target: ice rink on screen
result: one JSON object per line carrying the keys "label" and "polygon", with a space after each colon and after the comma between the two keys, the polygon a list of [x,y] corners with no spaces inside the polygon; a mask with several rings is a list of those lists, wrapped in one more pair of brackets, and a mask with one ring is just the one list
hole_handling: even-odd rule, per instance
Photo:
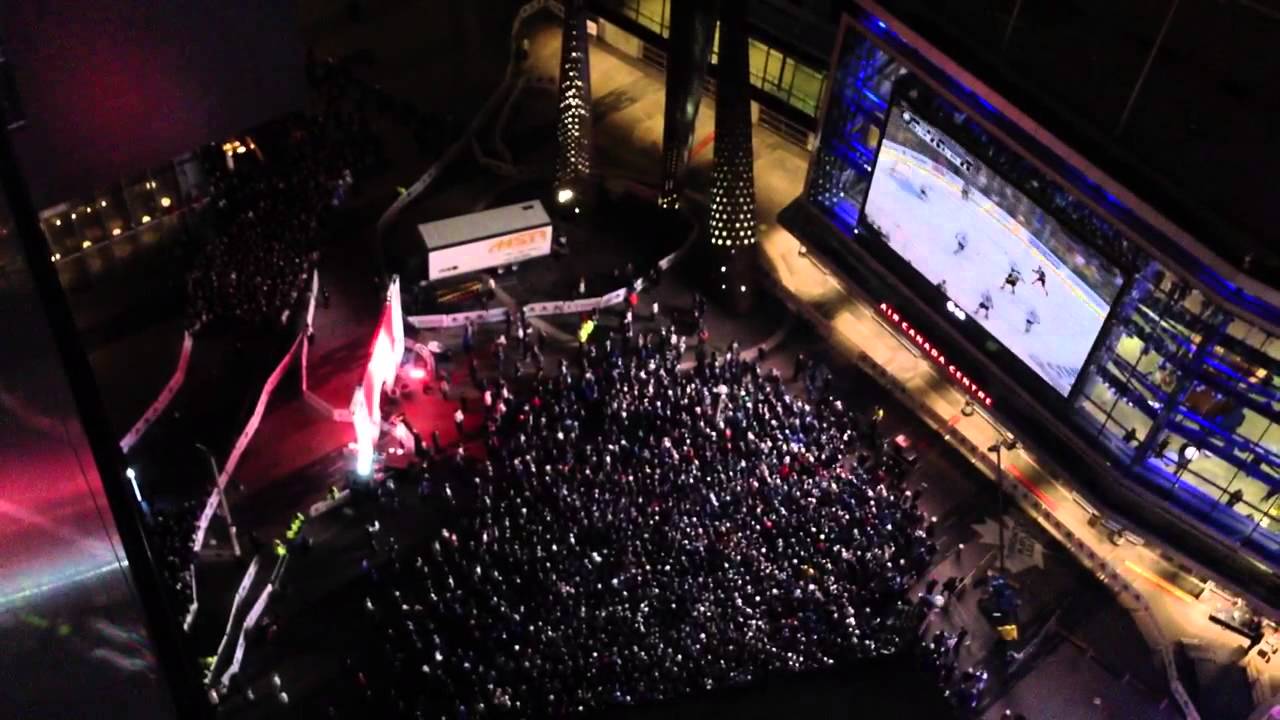
{"label": "ice rink on screen", "polygon": [[[886,140],[883,145],[865,205],[866,220],[881,231],[892,248],[935,285],[945,281],[945,294],[1064,395],[1068,393],[1104,321],[1110,306],[1025,229],[972,187],[967,201],[961,197],[962,178],[911,150]],[[1018,268],[1022,278],[1013,294],[1000,288],[1012,266]],[[989,320],[977,311],[984,290],[994,300]],[[1045,271],[1047,288],[1032,284],[1037,266]],[[957,232],[967,234],[967,247],[957,254]],[[1027,332],[1026,321],[1033,309],[1040,321]],[[919,188],[924,187],[929,199],[921,198]]]}

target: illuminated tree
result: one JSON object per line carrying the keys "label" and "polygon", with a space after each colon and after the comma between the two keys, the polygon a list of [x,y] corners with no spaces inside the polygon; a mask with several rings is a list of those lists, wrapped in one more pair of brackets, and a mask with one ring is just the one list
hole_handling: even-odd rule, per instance
{"label": "illuminated tree", "polygon": [[711,259],[720,280],[716,289],[721,291],[729,307],[741,312],[750,307],[753,290],[756,236],[755,198],[746,5],[740,2],[723,2],[720,6],[720,31],[712,183],[708,234],[711,246]]}
{"label": "illuminated tree", "polygon": [[558,188],[571,188],[590,172],[591,114],[591,100],[587,19],[585,0],[566,0],[559,74],[559,110],[557,130],[559,149],[556,165],[556,182]]}

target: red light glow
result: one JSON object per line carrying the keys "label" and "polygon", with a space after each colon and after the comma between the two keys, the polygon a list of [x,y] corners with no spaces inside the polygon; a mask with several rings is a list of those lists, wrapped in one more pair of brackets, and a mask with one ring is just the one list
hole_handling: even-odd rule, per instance
{"label": "red light glow", "polygon": [[901,315],[888,304],[881,302],[878,307],[884,315],[899,327],[902,332],[926,352],[929,358],[946,370],[959,386],[968,392],[984,405],[990,408],[993,404],[993,397],[983,390],[969,377],[962,371],[957,369],[954,364],[949,364],[945,355],[938,350],[936,346],[926,339],[924,335],[913,328],[908,321],[902,319]]}
{"label": "red light glow", "polygon": [[382,391],[394,382],[404,350],[405,342],[398,279],[392,282],[370,353],[370,357],[363,380],[354,393],[351,406],[352,419],[356,436],[357,469],[366,476],[372,464],[373,446],[377,441],[381,428],[381,415],[380,402]]}

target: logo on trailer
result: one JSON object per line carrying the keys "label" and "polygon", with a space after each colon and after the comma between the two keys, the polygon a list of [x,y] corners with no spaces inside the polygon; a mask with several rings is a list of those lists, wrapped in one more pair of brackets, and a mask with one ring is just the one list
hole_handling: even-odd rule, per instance
{"label": "logo on trailer", "polygon": [[975,382],[953,363],[949,362],[945,354],[929,341],[895,310],[887,303],[882,302],[878,305],[883,315],[894,323],[905,335],[916,343],[930,359],[946,370],[955,382],[967,392],[988,407],[993,406],[993,398]]}
{"label": "logo on trailer", "polygon": [[501,238],[491,243],[488,249],[488,253],[496,253],[519,249],[531,246],[537,244],[542,238],[544,229],[540,229],[518,233]]}

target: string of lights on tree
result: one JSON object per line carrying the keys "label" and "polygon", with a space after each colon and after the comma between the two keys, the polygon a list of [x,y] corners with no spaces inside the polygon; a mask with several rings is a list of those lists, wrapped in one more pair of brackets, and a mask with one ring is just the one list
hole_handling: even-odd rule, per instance
{"label": "string of lights on tree", "polygon": [[717,87],[712,183],[710,210],[710,237],[712,245],[729,248],[750,245],[756,242],[755,200],[747,34],[744,10],[726,2],[722,6],[721,28],[719,42],[719,75]]}
{"label": "string of lights on tree", "polygon": [[586,8],[582,0],[572,0],[566,4],[559,74],[559,110],[557,132],[559,147],[556,166],[556,181],[561,188],[570,185],[590,172],[591,99]]}

